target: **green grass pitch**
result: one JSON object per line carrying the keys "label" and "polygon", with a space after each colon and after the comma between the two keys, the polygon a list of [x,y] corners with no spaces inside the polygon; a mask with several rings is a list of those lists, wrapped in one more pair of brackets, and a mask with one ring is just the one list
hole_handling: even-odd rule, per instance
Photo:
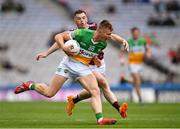
{"label": "green grass pitch", "polygon": [[105,125],[101,126],[96,124],[95,117],[88,102],[82,102],[78,104],[75,108],[72,116],[67,116],[66,111],[66,103],[58,102],[0,102],[0,128],[180,128],[180,103],[176,103],[170,104],[171,103],[160,104],[156,103],[152,104],[145,104],[141,106],[137,104],[129,103],[128,118],[126,119],[122,119],[116,110],[108,103],[103,103],[103,109],[104,117],[116,118],[119,121],[114,125]]}

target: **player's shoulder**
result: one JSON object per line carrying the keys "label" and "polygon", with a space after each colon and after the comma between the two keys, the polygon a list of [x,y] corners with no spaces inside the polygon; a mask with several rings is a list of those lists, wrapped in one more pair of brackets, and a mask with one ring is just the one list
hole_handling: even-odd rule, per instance
{"label": "player's shoulder", "polygon": [[144,37],[140,37],[139,40],[145,41],[145,38]]}
{"label": "player's shoulder", "polygon": [[128,43],[132,43],[134,41],[132,40],[134,39],[130,38],[126,41],[128,41]]}
{"label": "player's shoulder", "polygon": [[77,29],[73,32],[76,36],[80,36],[79,37],[92,35],[94,32],[94,30],[84,29]]}
{"label": "player's shoulder", "polygon": [[84,29],[78,29],[79,31],[85,34],[90,33],[92,33],[96,30]]}
{"label": "player's shoulder", "polygon": [[88,29],[95,30],[97,29],[97,23],[93,22],[89,22],[91,23],[88,23],[89,27]]}
{"label": "player's shoulder", "polygon": [[140,43],[146,44],[146,39],[144,37],[141,37],[138,39],[142,42]]}

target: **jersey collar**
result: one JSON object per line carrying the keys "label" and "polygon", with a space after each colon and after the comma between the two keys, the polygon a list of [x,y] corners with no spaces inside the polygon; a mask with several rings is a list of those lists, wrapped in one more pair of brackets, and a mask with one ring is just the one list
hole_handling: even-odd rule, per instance
{"label": "jersey collar", "polygon": [[95,42],[93,39],[93,37],[91,40],[93,44],[98,44],[100,42]]}

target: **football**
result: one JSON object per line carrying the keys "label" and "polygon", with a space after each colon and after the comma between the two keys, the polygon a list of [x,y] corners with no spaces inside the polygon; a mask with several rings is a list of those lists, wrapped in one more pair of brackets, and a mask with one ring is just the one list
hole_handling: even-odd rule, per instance
{"label": "football", "polygon": [[65,42],[65,46],[73,46],[71,48],[71,52],[75,53],[72,55],[77,55],[80,51],[80,47],[79,43],[75,40],[67,40],[69,41]]}

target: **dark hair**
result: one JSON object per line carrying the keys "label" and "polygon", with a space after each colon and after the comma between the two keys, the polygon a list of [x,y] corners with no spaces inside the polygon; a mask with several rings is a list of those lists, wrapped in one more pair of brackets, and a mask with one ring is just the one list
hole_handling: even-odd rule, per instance
{"label": "dark hair", "polygon": [[83,10],[79,9],[74,12],[74,17],[78,14],[85,13],[85,14],[87,13]]}
{"label": "dark hair", "polygon": [[102,20],[100,23],[98,28],[100,29],[103,28],[107,28],[111,30],[112,32],[113,30],[113,28],[111,23],[107,20]]}
{"label": "dark hair", "polygon": [[137,30],[139,30],[139,28],[138,27],[135,27],[131,28],[131,33],[132,33]]}

